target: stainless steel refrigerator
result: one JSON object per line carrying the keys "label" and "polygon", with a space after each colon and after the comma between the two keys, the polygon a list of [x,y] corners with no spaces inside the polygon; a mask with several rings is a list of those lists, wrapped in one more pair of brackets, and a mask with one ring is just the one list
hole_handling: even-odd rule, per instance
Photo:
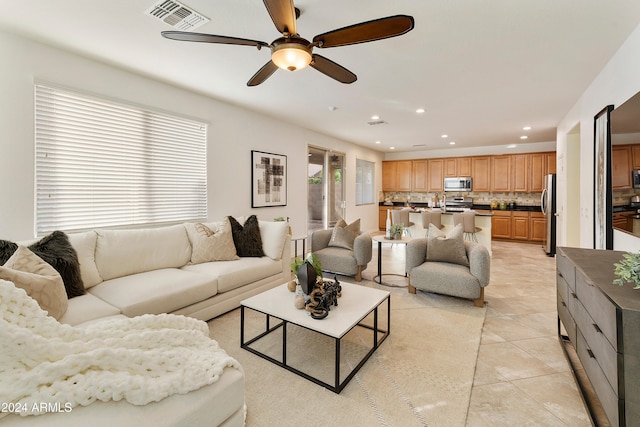
{"label": "stainless steel refrigerator", "polygon": [[544,179],[544,188],[541,197],[541,209],[546,219],[546,231],[542,246],[548,256],[554,256],[556,251],[556,174],[547,174]]}

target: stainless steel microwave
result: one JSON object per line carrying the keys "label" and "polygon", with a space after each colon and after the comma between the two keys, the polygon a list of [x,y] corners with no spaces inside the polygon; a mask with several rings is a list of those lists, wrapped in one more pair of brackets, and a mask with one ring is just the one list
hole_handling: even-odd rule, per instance
{"label": "stainless steel microwave", "polygon": [[632,171],[632,178],[633,188],[636,189],[640,189],[640,169],[638,169]]}
{"label": "stainless steel microwave", "polygon": [[468,192],[472,190],[472,177],[448,177],[444,179],[444,191]]}

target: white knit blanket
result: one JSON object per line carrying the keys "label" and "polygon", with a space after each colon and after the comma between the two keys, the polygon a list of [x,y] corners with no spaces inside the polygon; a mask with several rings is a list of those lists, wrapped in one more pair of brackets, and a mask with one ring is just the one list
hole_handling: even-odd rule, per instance
{"label": "white knit blanket", "polygon": [[[144,405],[177,393],[183,394],[216,382],[226,366],[242,370],[238,362],[221,349],[216,341],[209,338],[207,323],[191,318],[169,314],[157,315],[145,315],[134,318],[107,320],[82,328],[65,325],[48,316],[26,292],[8,281],[0,280],[0,402],[21,408],[20,415],[37,415],[42,412],[30,410],[43,402],[61,405],[65,407],[86,406],[97,400],[104,401],[125,399],[133,405]],[[8,414],[1,413],[0,418]]]}

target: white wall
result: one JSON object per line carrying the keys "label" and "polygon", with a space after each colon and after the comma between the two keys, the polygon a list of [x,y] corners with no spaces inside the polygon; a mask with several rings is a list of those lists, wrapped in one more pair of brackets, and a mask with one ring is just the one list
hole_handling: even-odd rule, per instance
{"label": "white wall", "polygon": [[[378,230],[378,205],[355,207],[355,169],[356,157],[376,162],[376,187],[381,189],[381,153],[300,128],[260,114],[225,103],[80,56],[5,33],[0,32],[0,54],[3,59],[0,69],[0,183],[0,239],[23,240],[34,236],[34,82],[41,81],[101,96],[199,119],[209,123],[208,140],[208,211],[210,220],[216,220],[228,215],[244,215],[255,214],[262,219],[269,220],[278,216],[289,217],[295,235],[306,233],[307,145],[313,145],[346,152],[347,208],[347,220],[360,218],[363,230]],[[286,207],[251,209],[251,190],[250,151],[253,149],[287,155],[288,165],[288,203]]]}
{"label": "white wall", "polygon": [[[571,191],[580,191],[580,237],[579,241],[581,247],[593,247],[593,186],[594,172],[593,163],[594,137],[593,133],[594,125],[594,116],[607,105],[619,106],[640,90],[640,26],[638,26],[596,78],[561,122],[558,127],[557,137],[558,153],[567,153],[567,136],[576,125],[580,124],[580,188]],[[640,251],[640,238],[629,237],[624,239],[616,238],[618,232],[614,236],[614,249]],[[558,164],[558,171],[567,169],[567,157],[563,156],[564,165]],[[566,209],[567,203],[566,197],[557,202]],[[560,240],[558,244],[565,244]]]}

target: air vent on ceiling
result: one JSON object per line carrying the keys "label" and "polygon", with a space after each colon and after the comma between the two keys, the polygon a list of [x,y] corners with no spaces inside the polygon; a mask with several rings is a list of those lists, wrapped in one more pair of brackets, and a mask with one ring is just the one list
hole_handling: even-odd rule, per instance
{"label": "air vent on ceiling", "polygon": [[381,119],[379,120],[369,121],[368,124],[373,126],[374,125],[379,125],[386,124],[388,123]]}
{"label": "air vent on ceiling", "polygon": [[188,7],[174,0],[160,0],[144,12],[146,14],[166,23],[177,30],[186,31],[192,30],[205,24],[210,21],[210,19]]}

